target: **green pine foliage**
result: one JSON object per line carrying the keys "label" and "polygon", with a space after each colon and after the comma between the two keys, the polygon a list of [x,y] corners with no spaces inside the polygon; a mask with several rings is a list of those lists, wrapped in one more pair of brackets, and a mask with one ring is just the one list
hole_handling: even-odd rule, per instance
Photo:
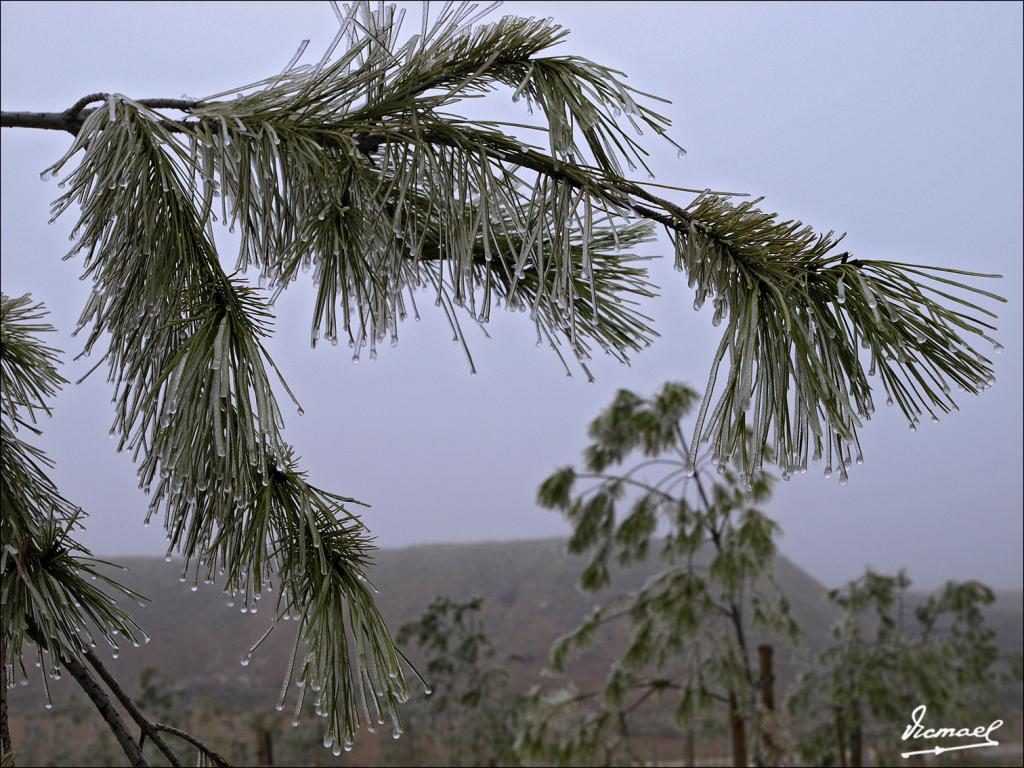
{"label": "green pine foliage", "polygon": [[59,679],[68,660],[81,660],[87,649],[103,642],[117,656],[123,642],[137,646],[150,639],[117,601],[145,599],[114,581],[101,566],[110,564],[94,558],[73,536],[83,525],[84,511],[62,496],[46,473],[53,465],[45,453],[30,443],[31,435],[41,435],[36,414],[49,414],[49,403],[65,381],[57,371],[59,352],[40,341],[39,335],[55,330],[43,321],[46,309],[26,295],[15,299],[0,294],[0,463],[0,495],[2,542],[0,572],[5,668],[25,680],[33,663],[39,668],[47,703],[51,707],[48,679]]}

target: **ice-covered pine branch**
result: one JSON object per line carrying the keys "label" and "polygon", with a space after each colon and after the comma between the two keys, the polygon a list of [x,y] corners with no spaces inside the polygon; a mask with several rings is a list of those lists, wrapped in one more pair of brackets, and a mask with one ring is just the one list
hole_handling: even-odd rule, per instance
{"label": "ice-covered pine branch", "polygon": [[[108,339],[103,361],[117,389],[115,436],[139,464],[140,480],[194,583],[222,576],[227,592],[249,610],[264,593],[276,592],[274,619],[296,617],[299,630],[280,705],[298,679],[297,717],[309,690],[328,722],[325,744],[350,745],[359,722],[373,724],[390,712],[400,733],[396,706],[409,695],[405,672],[363,578],[371,544],[348,499],[310,486],[282,435],[284,419],[270,382],[281,379],[264,346],[275,297],[308,270],[316,287],[310,340],[346,341],[355,360],[399,339],[403,323],[425,299],[443,313],[472,365],[463,325],[486,322],[499,306],[527,314],[540,342],[583,367],[597,349],[626,361],[656,336],[642,303],[656,292],[633,248],[663,230],[699,307],[710,299],[723,334],[697,417],[691,444],[752,479],[770,454],[787,476],[820,459],[845,482],[849,466],[861,456],[857,432],[882,400],[898,405],[911,425],[955,410],[954,390],[978,393],[993,381],[993,368],[978,342],[993,342],[994,314],[977,299],[999,300],[968,280],[988,276],[903,262],[865,260],[837,250],[840,238],[763,211],[738,195],[651,185],[642,135],[672,142],[655,98],[629,86],[624,74],[579,57],[551,52],[568,34],[550,19],[503,17],[493,22],[469,3],[451,4],[413,30],[403,30],[404,9],[361,2],[335,7],[340,29],[318,62],[299,64],[305,44],[282,71],[256,83],[198,99],[133,99],[121,94],[90,94],[62,113],[3,113],[2,126],[62,129],[76,136],[67,154],[43,172],[61,179],[53,216],[78,208],[71,258],[80,256],[95,289],[81,317],[87,352]],[[500,93],[525,103],[547,145],[523,141],[521,125],[462,117],[461,101]],[[255,276],[259,289],[223,269],[213,224],[240,234],[236,272]]]}

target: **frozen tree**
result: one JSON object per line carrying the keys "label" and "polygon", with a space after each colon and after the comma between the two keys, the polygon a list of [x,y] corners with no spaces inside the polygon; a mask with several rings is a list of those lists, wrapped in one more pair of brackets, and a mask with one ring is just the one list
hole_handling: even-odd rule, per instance
{"label": "frozen tree", "polygon": [[[77,215],[70,254],[94,287],[78,327],[115,388],[115,445],[132,456],[151,505],[145,517],[162,523],[193,582],[219,577],[234,601],[274,603],[272,627],[285,615],[297,619],[294,652],[282,689],[282,707],[296,680],[296,718],[307,699],[325,716],[325,744],[350,744],[359,725],[388,717],[400,733],[398,705],[410,695],[404,666],[364,579],[372,548],[351,499],[312,486],[282,435],[285,414],[271,386],[282,378],[265,348],[275,298],[308,269],[316,286],[310,342],[348,343],[355,359],[399,338],[403,322],[425,298],[448,318],[454,339],[465,347],[463,323],[485,323],[498,307],[522,313],[570,370],[601,350],[624,362],[656,335],[641,309],[655,288],[631,251],[661,230],[699,306],[709,298],[724,330],[690,440],[751,483],[764,464],[766,445],[785,474],[821,458],[843,478],[859,449],[857,432],[881,397],[897,404],[910,424],[954,410],[953,389],[977,393],[992,382],[992,363],[971,345],[992,334],[991,313],[971,300],[984,292],[964,282],[969,273],[899,262],[862,260],[837,249],[841,238],[765,212],[743,196],[651,184],[640,134],[674,144],[656,99],[627,85],[623,74],[578,56],[551,52],[569,33],[551,19],[489,17],[491,9],[459,2],[425,14],[417,30],[403,31],[404,7],[357,2],[335,9],[340,29],[322,58],[300,66],[305,43],[282,71],[259,82],[199,99],[149,99],[117,93],[90,93],[61,113],[2,112],[1,126],[67,131],[73,136],[69,150],[41,173],[61,180],[52,216]],[[4,664],[10,681],[30,644],[44,652],[44,672],[82,664],[88,636],[136,638],[139,632],[118,609],[74,598],[81,576],[69,542],[51,559],[43,549],[81,521],[41,473],[24,478],[9,470],[29,448],[4,441]],[[536,114],[547,145],[525,144],[510,124],[460,116],[459,103],[503,90]],[[11,425],[53,392],[22,390],[4,339],[4,416]],[[218,252],[214,223],[240,233],[241,245],[233,271]],[[23,568],[24,548],[35,550],[35,571]]]}
{"label": "frozen tree", "polygon": [[900,744],[893,744],[892,735],[902,730],[914,709],[926,701],[930,719],[945,722],[975,722],[981,715],[995,717],[993,693],[1001,679],[999,648],[983,611],[996,600],[991,589],[982,583],[949,581],[913,606],[909,592],[911,582],[904,570],[890,576],[867,569],[863,575],[828,593],[829,599],[839,611],[828,645],[802,676],[788,703],[800,725],[797,748],[800,759],[816,764],[863,765],[868,756],[864,745],[875,747],[877,764],[898,762]]}
{"label": "frozen tree", "polygon": [[494,643],[481,616],[483,599],[475,595],[461,602],[442,595],[434,598],[421,615],[398,628],[398,643],[414,645],[423,661],[423,672],[431,684],[426,697],[409,702],[405,710],[412,738],[383,748],[380,764],[387,765],[511,766],[519,764],[515,751],[515,732],[523,697],[512,690],[510,670],[497,661]]}
{"label": "frozen tree", "polygon": [[676,724],[688,733],[689,764],[693,764],[696,723],[715,716],[730,727],[734,765],[747,765],[748,746],[758,766],[772,750],[769,716],[759,700],[759,689],[769,682],[761,679],[756,668],[758,641],[797,639],[800,631],[772,574],[779,527],[758,508],[770,498],[773,476],[758,470],[748,491],[737,472],[723,464],[715,467],[708,450],[695,455],[684,435],[683,419],[691,412],[699,395],[684,384],[668,383],[650,398],[620,389],[611,404],[591,423],[583,468],[560,468],[541,484],[537,499],[542,506],[560,511],[573,527],[567,549],[588,559],[580,578],[580,588],[595,594],[612,583],[612,565],[626,568],[648,559],[656,549],[660,565],[639,590],[600,603],[577,627],[553,644],[549,667],[562,674],[570,657],[618,626],[628,637],[624,650],[615,656],[602,689],[580,691],[562,686],[538,692],[520,739],[524,754],[566,765],[611,764],[647,765],[658,758],[641,750],[638,737],[651,725],[650,705],[668,700],[674,707]]}

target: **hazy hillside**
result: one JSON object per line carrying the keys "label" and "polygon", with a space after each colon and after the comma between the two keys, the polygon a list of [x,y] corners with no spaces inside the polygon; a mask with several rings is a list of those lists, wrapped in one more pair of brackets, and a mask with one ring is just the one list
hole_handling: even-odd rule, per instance
{"label": "hazy hillside", "polygon": [[[577,625],[596,603],[615,593],[585,596],[575,585],[583,561],[566,555],[562,540],[540,540],[462,545],[424,545],[379,552],[370,577],[380,591],[379,604],[393,630],[419,615],[437,594],[459,599],[474,595],[484,596],[484,618],[500,657],[512,671],[515,685],[522,690],[541,680],[538,675],[553,639]],[[127,584],[153,600],[152,605],[134,611],[154,640],[140,649],[124,648],[110,667],[132,690],[144,667],[157,667],[191,695],[202,694],[220,701],[231,711],[265,712],[276,718],[273,706],[295,635],[289,623],[282,624],[245,668],[238,662],[249,646],[266,630],[272,609],[268,603],[254,615],[226,605],[227,599],[216,586],[200,585],[197,592],[178,580],[182,563],[153,558],[132,558],[122,561],[130,570],[118,576]],[[821,584],[784,558],[779,557],[774,578],[791,600],[793,612],[806,637],[800,649],[777,648],[780,695],[784,695],[795,665],[816,652],[824,642],[834,616]],[[988,614],[1004,652],[1023,647],[1021,592],[1003,592]],[[612,634],[599,641],[569,669],[579,687],[599,686],[606,673],[609,658],[622,646],[626,636]],[[37,676],[29,687],[12,690],[11,706],[17,728],[30,727],[21,717],[26,714],[39,724],[44,713]],[[637,590],[658,566],[655,561],[612,575],[617,592]],[[60,701],[75,685],[67,679],[49,682],[60,713]]]}
{"label": "hazy hillside", "polygon": [[[553,639],[574,627],[605,595],[584,595],[575,585],[583,561],[565,554],[562,540],[549,540],[449,545],[424,545],[379,552],[370,579],[380,591],[379,604],[392,629],[418,616],[435,596],[443,594],[459,599],[475,594],[485,597],[484,618],[502,659],[511,657],[517,685],[525,687],[535,680]],[[226,607],[227,597],[215,586],[200,584],[197,593],[179,580],[181,563],[154,558],[128,558],[121,561],[130,571],[118,575],[122,581],[154,601],[145,608],[134,608],[139,621],[154,639],[140,649],[122,649],[119,660],[109,662],[124,680],[134,681],[143,668],[154,665],[189,689],[215,694],[219,688],[230,687],[232,697],[249,692],[271,699],[277,689],[294,636],[288,623],[280,625],[246,668],[239,665],[240,656],[266,629],[272,606],[267,604],[255,615]],[[806,633],[810,650],[817,648],[832,619],[822,585],[785,559],[780,557],[775,578],[792,600],[795,616]],[[573,673],[585,680],[603,678],[611,649],[606,642],[581,657]],[[611,595],[639,588],[657,567],[656,561],[614,575]],[[32,686],[15,692],[17,702],[39,698]],[[53,683],[54,694],[72,682]]]}
{"label": "hazy hillside", "polygon": [[[534,679],[554,638],[575,626],[604,595],[584,595],[575,585],[583,561],[565,554],[562,540],[549,539],[508,542],[422,545],[379,552],[370,578],[380,591],[379,604],[392,629],[420,614],[435,595],[463,598],[476,594],[485,597],[484,617],[502,659],[513,655],[517,682],[524,686]],[[240,656],[266,629],[272,607],[268,604],[254,616],[226,606],[226,598],[216,586],[200,584],[197,593],[179,580],[181,564],[156,558],[131,558],[121,561],[130,571],[120,575],[125,583],[152,599],[152,605],[134,610],[140,622],[155,639],[140,649],[123,649],[118,660],[109,662],[124,680],[133,681],[144,667],[157,666],[190,689],[212,692],[227,682],[234,689],[272,696],[279,683],[294,635],[286,622],[275,631],[246,668],[239,664]],[[812,653],[823,643],[833,616],[822,585],[783,557],[778,558],[775,578],[791,600],[795,616],[805,634],[805,652]],[[1023,647],[1021,592],[1003,591],[990,612],[989,622],[998,630],[1000,648],[1009,650]],[[615,574],[611,594],[638,589],[657,567],[656,561]],[[603,676],[610,648],[601,644],[581,658],[575,672],[585,677]],[[39,697],[31,688],[15,692],[18,702]],[[55,683],[55,691],[72,683]]]}

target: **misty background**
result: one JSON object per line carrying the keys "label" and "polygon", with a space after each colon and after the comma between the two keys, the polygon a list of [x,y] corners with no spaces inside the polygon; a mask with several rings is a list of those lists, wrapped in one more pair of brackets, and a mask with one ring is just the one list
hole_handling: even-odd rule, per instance
{"label": "misty background", "polygon": [[[1022,12],[1020,4],[725,4],[508,2],[496,14],[550,16],[573,32],[555,53],[577,54],[625,71],[632,86],[673,100],[665,109],[687,157],[645,135],[658,182],[767,195],[763,207],[826,230],[848,231],[844,247],[860,258],[885,258],[1004,274],[982,286],[1008,297],[1000,313],[995,387],[978,397],[963,396],[960,412],[911,432],[899,411],[882,408],[861,433],[866,463],[852,468],[848,487],[823,478],[821,464],[779,486],[766,512],[783,526],[782,552],[829,586],[859,575],[866,563],[883,570],[906,566],[917,587],[932,587],[947,579],[977,578],[999,588],[1022,586]],[[441,314],[419,301],[423,320],[400,327],[400,345],[353,366],[347,346],[308,347],[313,293],[308,275],[281,297],[270,351],[306,410],[304,417],[286,409],[287,433],[315,484],[371,503],[361,514],[383,548],[426,542],[497,540],[563,535],[570,530],[557,514],[536,508],[534,489],[555,467],[578,462],[588,423],[621,386],[649,394],[670,378],[702,390],[720,333],[710,325],[711,307],[695,313],[685,281],[666,260],[652,264],[662,295],[646,307],[662,337],[627,368],[608,358],[593,361],[596,384],[566,373],[552,351],[534,346],[535,331],[523,314],[495,314],[484,335],[466,326],[479,375],[473,377]],[[337,29],[328,3],[6,3],[0,5],[3,109],[61,111],[90,91],[117,91],[133,97],[204,96],[279,72],[302,39],[311,38],[306,60],[317,60]],[[62,262],[76,211],[47,227],[48,206],[59,190],[38,174],[70,146],[67,134],[19,129],[2,130],[2,288],[9,296],[30,292],[50,308],[56,346],[65,350],[64,377],[77,380],[96,360],[70,361],[82,344],[69,336],[89,291],[77,262]],[[163,554],[166,544],[160,526],[142,527],[146,505],[129,458],[109,440],[111,388],[102,369],[81,385],[67,385],[39,442],[58,464],[52,475],[64,493],[91,514],[80,540],[100,555]],[[467,115],[526,120],[524,105],[512,105],[506,94],[465,106]],[[234,263],[234,240],[222,228],[217,232],[225,263]],[[418,27],[420,4],[408,4],[410,29]],[[665,239],[642,252],[671,254]]]}

